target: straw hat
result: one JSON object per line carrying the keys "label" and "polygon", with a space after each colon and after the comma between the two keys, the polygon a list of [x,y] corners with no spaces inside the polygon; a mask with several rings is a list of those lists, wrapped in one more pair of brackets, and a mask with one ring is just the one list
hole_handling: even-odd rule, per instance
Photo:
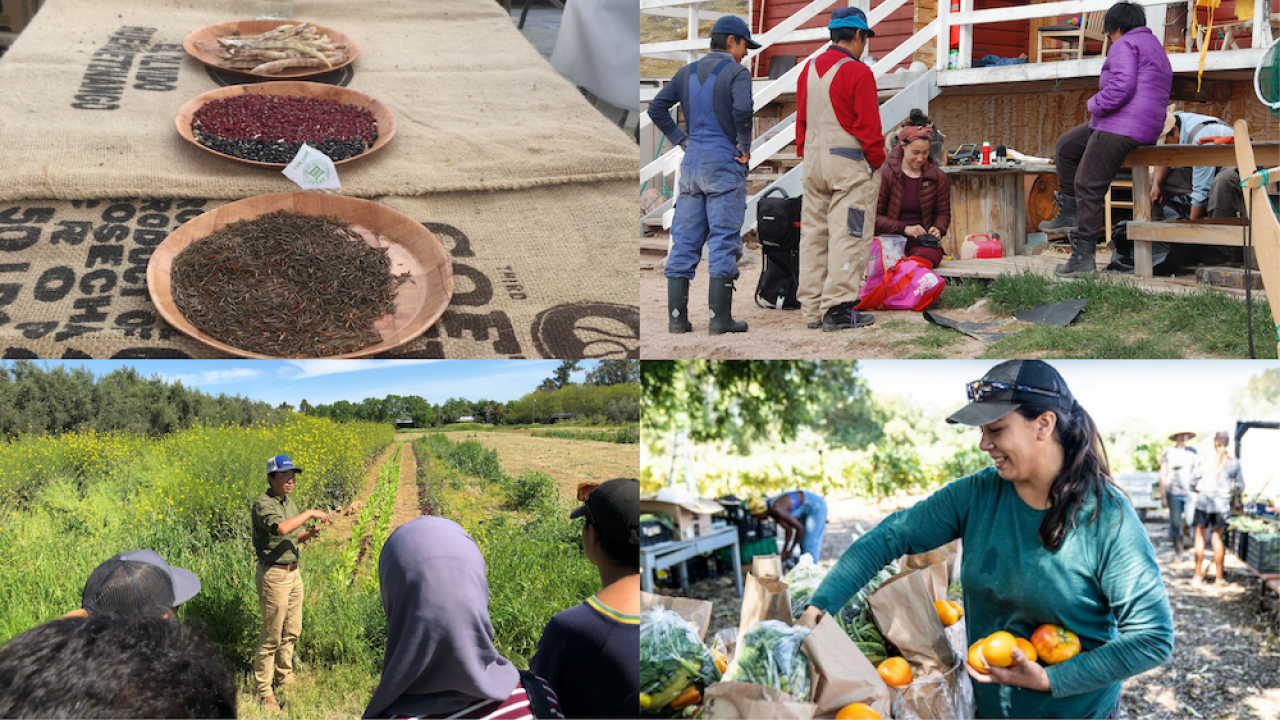
{"label": "straw hat", "polygon": [[1187,431],[1180,431],[1169,435],[1169,440],[1176,442],[1179,435],[1186,435],[1188,441],[1194,438],[1197,435],[1193,432]]}

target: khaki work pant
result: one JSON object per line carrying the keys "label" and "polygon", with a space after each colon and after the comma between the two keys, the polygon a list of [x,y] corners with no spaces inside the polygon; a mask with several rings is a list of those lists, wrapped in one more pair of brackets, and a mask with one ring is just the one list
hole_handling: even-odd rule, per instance
{"label": "khaki work pant", "polygon": [[817,158],[810,158],[806,148],[806,167],[811,163],[819,167],[806,168],[802,210],[799,289],[797,295],[805,322],[819,322],[828,310],[841,304],[857,304],[859,288],[864,281],[874,229],[880,179],[857,150],[857,159],[840,154],[814,152]]}
{"label": "khaki work pant", "polygon": [[299,569],[290,570],[258,563],[255,580],[262,620],[259,645],[253,664],[254,679],[260,699],[274,694],[271,684],[286,682],[293,676],[293,657],[294,647],[302,627],[302,606],[304,595],[304,587]]}

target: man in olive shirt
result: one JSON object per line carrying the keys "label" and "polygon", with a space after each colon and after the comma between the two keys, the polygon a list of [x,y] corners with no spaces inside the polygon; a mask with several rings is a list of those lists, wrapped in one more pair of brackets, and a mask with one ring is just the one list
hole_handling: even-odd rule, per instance
{"label": "man in olive shirt", "polygon": [[288,456],[278,455],[267,460],[268,491],[256,499],[251,509],[253,541],[257,563],[255,579],[262,619],[259,647],[253,665],[255,680],[262,704],[270,710],[281,710],[273,692],[272,681],[281,686],[295,682],[292,661],[294,645],[301,630],[304,588],[298,565],[298,547],[320,534],[318,527],[303,531],[302,526],[311,519],[329,522],[329,514],[319,510],[301,511],[289,495],[295,488],[295,475],[301,473]]}

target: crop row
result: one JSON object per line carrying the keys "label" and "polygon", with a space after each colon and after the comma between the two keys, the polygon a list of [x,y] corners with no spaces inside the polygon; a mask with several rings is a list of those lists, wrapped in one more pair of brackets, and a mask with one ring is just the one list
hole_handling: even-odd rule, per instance
{"label": "crop row", "polygon": [[351,537],[343,553],[340,572],[349,572],[352,579],[356,577],[366,557],[376,558],[390,531],[390,522],[398,487],[400,471],[399,453],[403,450],[401,445],[380,468],[374,489],[365,505],[360,509],[352,529]]}

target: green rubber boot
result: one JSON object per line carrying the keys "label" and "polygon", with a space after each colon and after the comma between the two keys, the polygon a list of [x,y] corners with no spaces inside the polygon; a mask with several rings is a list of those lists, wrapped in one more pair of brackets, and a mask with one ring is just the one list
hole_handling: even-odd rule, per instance
{"label": "green rubber boot", "polygon": [[692,326],[688,319],[687,310],[690,280],[683,278],[668,278],[669,333],[687,333],[692,331]]}
{"label": "green rubber boot", "polygon": [[732,300],[734,289],[734,279],[710,277],[709,304],[711,317],[709,325],[709,334],[714,335],[726,333],[733,333],[746,332],[749,326],[743,321],[735,321],[732,317],[731,312]]}

